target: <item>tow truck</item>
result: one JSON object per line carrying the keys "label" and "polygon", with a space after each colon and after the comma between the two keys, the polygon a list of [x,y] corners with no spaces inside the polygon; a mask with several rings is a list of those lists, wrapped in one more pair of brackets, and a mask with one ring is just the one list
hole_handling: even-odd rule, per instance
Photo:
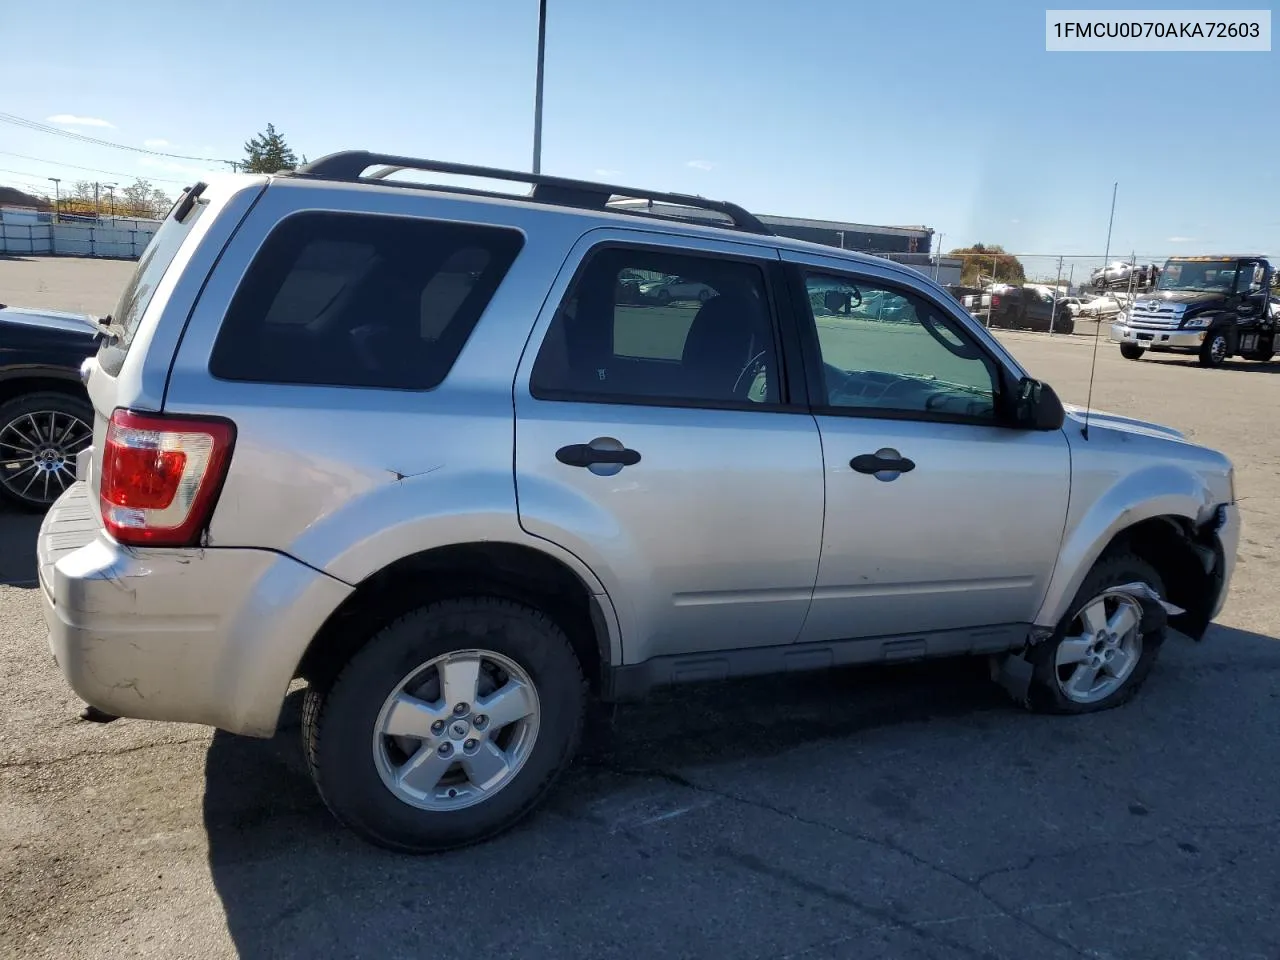
{"label": "tow truck", "polygon": [[1202,366],[1214,368],[1236,354],[1248,360],[1266,362],[1275,355],[1277,329],[1280,325],[1280,303],[1272,289],[1274,272],[1267,258],[1255,255],[1235,256],[1179,256],[1166,261],[1153,291],[1136,296],[1130,308],[1121,312],[1111,327],[1110,339],[1118,341],[1123,358],[1138,361],[1147,350],[1195,353]]}

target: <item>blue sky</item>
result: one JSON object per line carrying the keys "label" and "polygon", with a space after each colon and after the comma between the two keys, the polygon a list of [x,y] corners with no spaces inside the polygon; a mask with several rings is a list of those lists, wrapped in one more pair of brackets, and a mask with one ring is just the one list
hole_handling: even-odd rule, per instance
{"label": "blue sky", "polygon": [[[1046,53],[1043,5],[1030,3],[702,0],[549,0],[543,171],[732,199],[758,212],[883,224],[924,224],[944,233],[944,248],[985,240],[1019,252],[1098,253],[1103,249],[1113,180],[1121,182],[1112,252],[1160,254],[1226,249],[1280,254],[1280,54]],[[530,164],[537,0],[390,0],[228,3],[229,14],[186,0],[131,0],[127,8],[70,0],[56,4],[1,3],[0,110],[121,143],[198,156],[239,159],[243,142],[272,121],[298,152],[312,156],[357,147],[524,169]],[[205,165],[89,145],[0,122],[0,184],[50,186],[44,178],[127,180],[144,175],[172,193]]]}

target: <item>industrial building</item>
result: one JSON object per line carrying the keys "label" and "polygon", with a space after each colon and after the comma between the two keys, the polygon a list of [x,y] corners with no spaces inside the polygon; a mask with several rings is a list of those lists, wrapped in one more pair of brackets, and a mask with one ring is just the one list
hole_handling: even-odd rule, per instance
{"label": "industrial building", "polygon": [[[946,285],[959,283],[963,262],[959,258],[935,257],[932,251],[934,230],[925,226],[881,226],[846,222],[756,214],[758,219],[780,236],[875,255],[908,265]],[[646,200],[617,200],[609,205],[618,208],[641,208],[658,216],[700,219],[715,223],[723,219],[715,212],[664,204]]]}

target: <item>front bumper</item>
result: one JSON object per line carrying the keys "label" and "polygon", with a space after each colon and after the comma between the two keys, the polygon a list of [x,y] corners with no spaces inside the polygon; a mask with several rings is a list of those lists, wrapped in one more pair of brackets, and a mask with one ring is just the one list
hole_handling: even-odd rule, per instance
{"label": "front bumper", "polygon": [[270,551],[238,548],[146,549],[121,546],[104,532],[87,483],[77,482],[50,508],[41,525],[37,548],[40,584],[51,652],[72,689],[82,700],[111,714],[142,719],[199,723],[254,736],[271,737],[296,667],[312,637],[353,588],[290,558]]}
{"label": "front bumper", "polygon": [[1121,322],[1116,322],[1111,325],[1110,339],[1122,343],[1133,343],[1148,349],[1171,348],[1186,348],[1197,349],[1203,344],[1207,330],[1149,329],[1137,328]]}
{"label": "front bumper", "polygon": [[1241,518],[1238,506],[1235,502],[1219,506],[1216,536],[1221,552],[1222,575],[1217,596],[1212,605],[1209,620],[1215,619],[1220,613],[1226,601],[1230,583],[1236,563],[1238,546],[1241,533]]}

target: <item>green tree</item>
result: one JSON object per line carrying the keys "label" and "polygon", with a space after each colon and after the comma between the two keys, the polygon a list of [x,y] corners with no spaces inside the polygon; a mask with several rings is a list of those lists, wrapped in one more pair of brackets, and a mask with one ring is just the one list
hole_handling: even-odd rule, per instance
{"label": "green tree", "polygon": [[117,204],[117,212],[130,216],[146,218],[162,218],[173,203],[168,196],[145,179],[137,179],[135,183],[122,189]]}
{"label": "green tree", "polygon": [[253,173],[274,173],[281,170],[293,170],[298,164],[298,159],[281,134],[277,133],[273,124],[268,123],[265,131],[245,143],[246,160],[240,165],[242,170]]}
{"label": "green tree", "polygon": [[984,282],[991,282],[994,277],[995,282],[1015,284],[1026,283],[1026,276],[1023,266],[1015,256],[1006,252],[1002,246],[977,243],[970,247],[952,249],[948,256],[963,258],[964,264],[962,268],[961,283],[966,286],[982,286]]}

